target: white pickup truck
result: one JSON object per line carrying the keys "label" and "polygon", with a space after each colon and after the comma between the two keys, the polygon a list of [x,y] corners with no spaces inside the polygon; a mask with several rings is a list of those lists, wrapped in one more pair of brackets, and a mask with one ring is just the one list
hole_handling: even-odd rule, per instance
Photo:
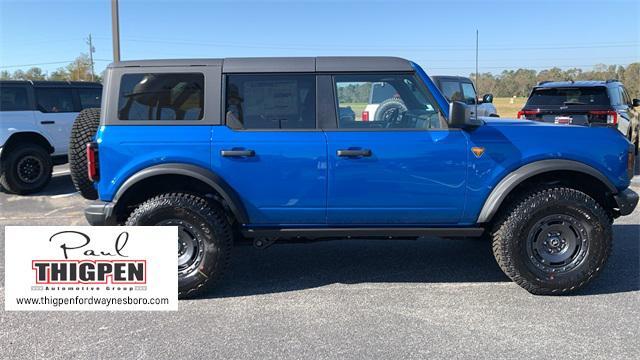
{"label": "white pickup truck", "polygon": [[18,81],[2,80],[0,86],[0,184],[4,191],[17,194],[27,194],[39,191],[50,182],[53,165],[66,163],[71,129],[78,112],[85,108],[100,107],[102,87],[99,83],[85,82],[33,81]]}
{"label": "white pickup truck", "polygon": [[485,94],[480,100],[478,97],[473,82],[468,77],[454,76],[431,76],[431,78],[444,96],[446,97],[449,102],[454,101],[461,101],[469,105],[471,114],[473,117],[475,110],[475,106],[477,102],[478,115],[482,117],[499,117],[496,108],[493,104],[493,94]]}
{"label": "white pickup truck", "polygon": [[[482,99],[478,99],[473,82],[469,78],[457,76],[431,76],[432,80],[448,101],[461,101],[470,106],[470,114],[474,116],[476,101],[479,116],[483,116],[499,117],[496,108],[492,103],[493,99],[493,94],[485,94]],[[361,115],[356,113],[356,120],[363,121],[376,121],[382,119],[385,113],[396,107],[402,108],[404,105],[398,99],[397,92],[393,86],[384,82],[380,82],[372,84],[367,105]]]}

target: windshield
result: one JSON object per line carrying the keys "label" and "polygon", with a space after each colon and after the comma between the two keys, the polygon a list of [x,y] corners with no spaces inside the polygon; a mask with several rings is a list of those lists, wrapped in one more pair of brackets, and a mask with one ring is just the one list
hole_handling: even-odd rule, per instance
{"label": "windshield", "polygon": [[555,105],[559,106],[564,105],[597,105],[605,106],[609,104],[609,100],[605,87],[572,87],[568,88],[538,88],[534,89],[526,105],[544,106],[547,105]]}

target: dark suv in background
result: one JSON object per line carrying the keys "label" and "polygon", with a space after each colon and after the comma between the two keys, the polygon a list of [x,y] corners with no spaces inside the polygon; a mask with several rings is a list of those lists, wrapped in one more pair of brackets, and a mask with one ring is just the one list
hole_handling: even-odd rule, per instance
{"label": "dark suv in background", "polygon": [[534,87],[524,108],[518,112],[518,118],[560,124],[567,124],[591,126],[610,126],[615,127],[635,145],[637,154],[640,134],[639,115],[637,108],[640,104],[640,100],[631,98],[621,82],[613,80],[605,81],[582,81],[542,82]]}

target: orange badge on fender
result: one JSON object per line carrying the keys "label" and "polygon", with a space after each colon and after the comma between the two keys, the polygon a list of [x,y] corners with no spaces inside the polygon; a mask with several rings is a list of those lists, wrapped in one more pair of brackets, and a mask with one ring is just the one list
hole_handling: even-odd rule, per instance
{"label": "orange badge on fender", "polygon": [[476,157],[479,158],[482,156],[485,150],[485,148],[483,147],[472,147],[471,150]]}

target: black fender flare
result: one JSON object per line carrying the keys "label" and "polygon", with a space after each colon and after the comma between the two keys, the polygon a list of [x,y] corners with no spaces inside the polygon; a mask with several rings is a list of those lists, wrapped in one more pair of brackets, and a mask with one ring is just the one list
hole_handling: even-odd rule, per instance
{"label": "black fender flare", "polygon": [[239,223],[243,225],[249,223],[248,215],[242,201],[235,190],[223,179],[220,176],[209,170],[196,165],[177,163],[166,163],[149,167],[139,171],[131,176],[120,186],[115,195],[112,202],[116,203],[130,188],[140,181],[152,177],[162,175],[181,175],[191,177],[200,181],[212,187],[224,200]]}
{"label": "black fender flare", "polygon": [[609,190],[613,194],[617,194],[618,190],[605,175],[596,169],[590,166],[580,162],[570,160],[554,159],[537,161],[530,163],[519,168],[506,175],[493,189],[485,201],[477,220],[477,223],[485,223],[489,222],[498,210],[505,199],[514,188],[527,179],[540,174],[553,171],[573,171],[583,173],[592,176],[602,182]]}

